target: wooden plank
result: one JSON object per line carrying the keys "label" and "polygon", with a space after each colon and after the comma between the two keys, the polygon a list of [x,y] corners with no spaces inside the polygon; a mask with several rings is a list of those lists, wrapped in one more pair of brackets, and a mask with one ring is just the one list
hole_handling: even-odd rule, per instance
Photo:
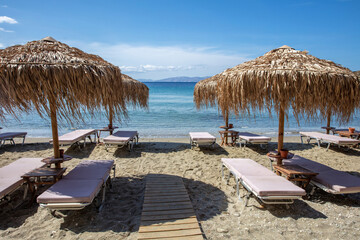
{"label": "wooden plank", "polygon": [[148,193],[154,193],[152,194],[157,193],[180,193],[187,194],[186,190],[184,189],[180,190],[182,189],[178,190],[172,189],[173,190],[165,189],[159,189],[157,190],[145,190],[145,194]]}
{"label": "wooden plank", "polygon": [[187,229],[181,230],[167,231],[151,232],[139,233],[139,239],[153,239],[151,238],[174,237],[189,236],[198,235],[202,235],[202,234],[199,228],[195,229]]}
{"label": "wooden plank", "polygon": [[193,213],[184,213],[182,214],[171,214],[167,215],[151,216],[141,216],[141,221],[152,220],[169,220],[180,219],[196,217]]}
{"label": "wooden plank", "polygon": [[166,238],[168,237],[162,238],[151,238],[151,240],[203,240],[203,237],[200,235],[196,235],[192,236],[186,236],[178,237],[174,237]]}
{"label": "wooden plank", "polygon": [[142,221],[140,227],[147,226],[157,226],[172,225],[176,225],[188,223],[198,223],[196,218],[188,218],[184,219],[175,219],[171,221],[165,220],[158,220]]}
{"label": "wooden plank", "polygon": [[188,229],[192,229],[199,228],[199,227],[198,223],[194,222],[196,223],[175,224],[171,225],[161,225],[153,226],[155,225],[145,226],[141,226],[139,230],[139,232],[151,232],[164,231],[179,230]]}
{"label": "wooden plank", "polygon": [[175,202],[165,203],[152,203],[146,204],[148,203],[143,204],[143,207],[147,207],[154,206],[152,207],[165,206],[170,206],[185,205],[190,206],[192,207],[191,203],[188,201],[182,201],[184,202],[179,202],[173,203]]}
{"label": "wooden plank", "polygon": [[184,193],[165,193],[167,192],[163,193],[154,193],[148,192],[145,197],[150,196],[150,197],[153,196],[171,196],[184,195]]}
{"label": "wooden plank", "polygon": [[168,210],[185,209],[191,209],[193,208],[191,204],[183,204],[179,205],[161,205],[155,206],[151,205],[147,206],[143,206],[143,212],[150,211],[163,211]]}
{"label": "wooden plank", "polygon": [[193,209],[177,209],[175,210],[157,211],[150,211],[144,212],[143,211],[142,216],[158,216],[163,215],[180,214],[190,214],[194,215],[194,213]]}
{"label": "wooden plank", "polygon": [[175,199],[183,197],[187,197],[185,198],[189,199],[189,196],[184,194],[181,194],[177,195],[173,195],[161,196],[161,197],[154,195],[148,195],[143,198],[146,199],[160,199],[158,198],[165,199]]}
{"label": "wooden plank", "polygon": [[184,196],[180,196],[176,198],[171,198],[167,197],[159,199],[154,199],[148,198],[144,199],[144,203],[146,204],[151,203],[160,203],[181,202],[188,201],[189,199],[189,198]]}

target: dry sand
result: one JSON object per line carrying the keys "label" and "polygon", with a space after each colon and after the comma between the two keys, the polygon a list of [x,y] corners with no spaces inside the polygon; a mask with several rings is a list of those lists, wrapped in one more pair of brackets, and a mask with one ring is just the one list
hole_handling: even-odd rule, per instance
{"label": "dry sand", "polygon": [[[48,210],[39,207],[36,203],[29,207],[25,204],[11,210],[9,204],[2,205],[0,209],[0,239],[136,239],[139,227],[145,183],[143,179],[149,173],[158,173],[181,176],[183,179],[202,229],[207,239],[339,239],[360,239],[360,194],[344,195],[333,195],[317,190],[310,200],[298,200],[288,208],[283,205],[269,205],[264,208],[253,198],[249,201],[249,207],[244,208],[242,203],[237,198],[235,192],[235,183],[232,178],[228,185],[221,179],[221,158],[250,158],[269,168],[269,161],[265,155],[268,151],[276,149],[276,139],[264,150],[256,146],[243,149],[238,148],[216,146],[214,150],[204,149],[191,150],[188,139],[141,139],[139,143],[130,154],[126,149],[110,149],[108,153],[102,145],[89,144],[80,150],[76,148],[66,148],[66,154],[73,156],[73,160],[63,164],[70,170],[84,159],[114,159],[116,163],[116,177],[113,181],[113,187],[106,195],[106,202],[102,211],[98,213],[93,205],[79,211],[68,212],[68,216],[64,218],[53,217]],[[327,151],[324,147],[320,149],[314,145],[301,145],[298,137],[287,137],[285,147],[299,155],[355,175],[360,176],[360,150],[345,151],[334,147]],[[53,154],[51,146],[46,139],[27,139],[25,145],[5,146],[0,149],[0,168],[22,157],[47,157]],[[14,196],[14,204],[20,199],[22,193],[20,189]],[[47,188],[40,187],[39,194]],[[246,194],[242,188],[241,195]]]}

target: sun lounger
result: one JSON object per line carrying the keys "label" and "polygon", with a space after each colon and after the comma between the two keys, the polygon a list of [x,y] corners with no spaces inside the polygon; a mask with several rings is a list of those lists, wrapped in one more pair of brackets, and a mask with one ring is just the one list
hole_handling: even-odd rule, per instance
{"label": "sun lounger", "polygon": [[139,139],[137,131],[117,131],[112,135],[105,137],[103,140],[105,144],[105,146],[106,150],[109,146],[114,145],[117,147],[122,147],[127,146],[130,152],[132,149],[134,144],[138,143],[138,139]]}
{"label": "sun lounger", "polygon": [[360,143],[360,141],[354,139],[343,137],[327,134],[325,134],[317,132],[300,132],[301,141],[303,144],[303,137],[306,137],[309,144],[312,139],[313,139],[317,141],[319,148],[321,143],[325,143],[329,145],[327,145],[327,150],[328,150],[331,144],[335,144],[339,146],[351,147]]}
{"label": "sun lounger", "polygon": [[[89,138],[90,142],[93,142],[91,138],[91,135],[94,135],[94,142],[96,142],[97,130],[93,129],[79,129],[81,130],[76,130],[65,134],[59,137],[59,144],[62,145],[71,145],[76,144],[80,146],[79,142],[83,140],[84,142],[84,147],[86,143],[86,138]],[[52,142],[52,140],[49,141]]]}
{"label": "sun lounger", "polygon": [[315,172],[319,173],[318,175],[312,178],[310,184],[332,194],[345,194],[356,193],[360,192],[360,177],[355,176],[348,173],[336,170],[331,168],[327,166],[311,160],[296,155],[291,159],[283,160],[283,164],[295,164]]}
{"label": "sun lounger", "polygon": [[51,210],[79,210],[91,204],[100,191],[103,190],[102,195],[102,203],[104,202],[106,185],[111,182],[110,179],[110,173],[111,169],[114,169],[114,177],[115,175],[114,160],[84,160],[64,177],[39,196],[38,195],[37,201],[41,207],[47,208]]}
{"label": "sun lounger", "polygon": [[190,137],[190,140],[191,148],[195,147],[206,146],[213,146],[216,142],[216,137],[215,137],[207,132],[191,132],[189,133]]}
{"label": "sun lounger", "polygon": [[[24,179],[21,176],[30,171],[45,165],[46,164],[40,161],[44,158],[21,158],[8,165],[0,168],[0,202],[5,201],[10,201],[10,194],[12,193],[20,187],[25,183]],[[26,196],[27,190],[24,193],[24,199]]]}
{"label": "sun lounger", "polygon": [[0,136],[0,146],[4,145],[5,143],[5,141],[9,141],[13,144],[15,145],[14,137],[15,138],[23,138],[23,140],[22,144],[24,144],[25,138],[27,134],[27,132],[7,132],[5,133],[1,133]]}
{"label": "sun lounger", "polygon": [[231,173],[235,177],[236,183],[237,193],[240,199],[239,188],[240,182],[242,185],[248,192],[246,196],[245,207],[251,195],[253,195],[266,204],[286,204],[293,203],[293,200],[300,198],[306,194],[305,190],[299,187],[282,177],[278,176],[273,172],[252,160],[251,159],[231,158],[222,158],[222,175],[224,178],[224,166],[229,170],[229,178]]}
{"label": "sun lounger", "polygon": [[249,143],[252,144],[260,144],[260,146],[261,148],[263,144],[268,144],[271,140],[271,138],[269,137],[259,135],[247,132],[239,132],[238,135],[238,140],[240,144],[240,148],[241,147],[243,143],[244,147]]}

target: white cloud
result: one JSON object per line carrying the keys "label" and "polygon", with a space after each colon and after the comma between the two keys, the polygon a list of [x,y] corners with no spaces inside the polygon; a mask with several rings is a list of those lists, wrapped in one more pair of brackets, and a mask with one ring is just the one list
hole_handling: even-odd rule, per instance
{"label": "white cloud", "polygon": [[99,43],[94,43],[90,44],[81,44],[80,48],[90,53],[94,53],[99,55],[106,60],[118,66],[125,73],[134,73],[130,76],[137,77],[147,77],[158,78],[176,76],[206,76],[213,75],[243,62],[248,58],[244,55],[231,54],[223,52],[211,47],[166,46],[145,46],[147,45],[138,46],[127,44],[108,45]]}
{"label": "white cloud", "polygon": [[3,8],[7,8],[9,6],[5,5],[0,6]]}
{"label": "white cloud", "polygon": [[0,48],[4,48],[4,44],[0,43]]}
{"label": "white cloud", "polygon": [[0,16],[0,23],[18,24],[16,23],[18,23],[15,19],[5,16]]}
{"label": "white cloud", "polygon": [[14,31],[3,29],[5,28],[0,28],[0,31],[5,32],[12,32]]}

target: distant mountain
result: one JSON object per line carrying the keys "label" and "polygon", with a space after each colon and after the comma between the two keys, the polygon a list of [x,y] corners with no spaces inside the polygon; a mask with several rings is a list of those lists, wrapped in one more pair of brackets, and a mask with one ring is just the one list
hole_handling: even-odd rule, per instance
{"label": "distant mountain", "polygon": [[209,78],[209,76],[205,77],[188,77],[183,76],[179,77],[175,77],[162,79],[158,80],[144,79],[138,79],[139,81],[144,82],[197,82],[204,79]]}

